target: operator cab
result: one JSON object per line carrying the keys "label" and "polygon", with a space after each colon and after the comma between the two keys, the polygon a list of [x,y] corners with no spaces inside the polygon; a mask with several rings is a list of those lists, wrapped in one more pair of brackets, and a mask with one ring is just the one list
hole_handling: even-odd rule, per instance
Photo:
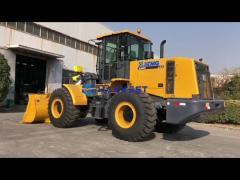
{"label": "operator cab", "polygon": [[153,58],[152,46],[152,42],[147,38],[141,35],[139,30],[136,34],[127,30],[125,31],[117,32],[97,37],[98,43],[96,43],[98,46],[97,68],[97,72],[100,82],[103,83],[109,82],[112,78],[121,78],[128,79],[130,71],[130,61],[142,60],[149,59]]}

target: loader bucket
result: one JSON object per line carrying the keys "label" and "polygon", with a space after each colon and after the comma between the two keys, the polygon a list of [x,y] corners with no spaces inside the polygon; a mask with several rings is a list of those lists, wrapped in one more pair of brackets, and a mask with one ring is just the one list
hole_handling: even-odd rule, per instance
{"label": "loader bucket", "polygon": [[38,123],[42,122],[46,123],[50,123],[50,121],[48,113],[48,99],[49,101],[50,94],[29,94],[29,99],[25,114],[24,115],[22,121],[22,123],[29,123],[27,124],[34,123]]}

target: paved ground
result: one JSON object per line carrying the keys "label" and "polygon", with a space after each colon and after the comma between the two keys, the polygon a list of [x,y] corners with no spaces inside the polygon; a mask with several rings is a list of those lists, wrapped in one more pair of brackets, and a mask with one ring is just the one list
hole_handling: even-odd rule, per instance
{"label": "paved ground", "polygon": [[170,135],[155,132],[154,136],[151,140],[144,142],[139,142],[135,143],[122,141],[112,137],[111,133],[112,132],[105,127],[98,125],[91,119],[83,120],[76,124],[76,127],[69,129],[58,129],[50,125],[42,124],[27,125],[19,123],[23,115],[23,112],[6,113],[0,112],[0,157],[240,157],[240,129],[233,128],[233,129],[217,127],[196,123],[189,123],[183,130],[176,134]]}

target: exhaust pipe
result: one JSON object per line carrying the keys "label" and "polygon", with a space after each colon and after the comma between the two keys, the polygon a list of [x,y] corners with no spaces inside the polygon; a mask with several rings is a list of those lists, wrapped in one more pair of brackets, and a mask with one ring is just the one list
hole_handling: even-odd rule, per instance
{"label": "exhaust pipe", "polygon": [[160,45],[160,58],[163,58],[164,56],[164,46],[166,42],[166,40],[163,40]]}

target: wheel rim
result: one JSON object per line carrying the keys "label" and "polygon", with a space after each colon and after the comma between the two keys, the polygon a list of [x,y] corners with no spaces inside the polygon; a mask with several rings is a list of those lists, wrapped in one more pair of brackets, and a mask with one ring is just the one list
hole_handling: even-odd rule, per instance
{"label": "wheel rim", "polygon": [[122,128],[126,129],[131,128],[134,124],[136,120],[136,110],[134,106],[131,103],[127,102],[122,102],[116,107],[115,114],[115,119],[118,125]]}
{"label": "wheel rim", "polygon": [[61,117],[62,114],[64,109],[63,102],[61,99],[57,98],[58,99],[54,99],[51,106],[51,110],[53,117],[57,119]]}

